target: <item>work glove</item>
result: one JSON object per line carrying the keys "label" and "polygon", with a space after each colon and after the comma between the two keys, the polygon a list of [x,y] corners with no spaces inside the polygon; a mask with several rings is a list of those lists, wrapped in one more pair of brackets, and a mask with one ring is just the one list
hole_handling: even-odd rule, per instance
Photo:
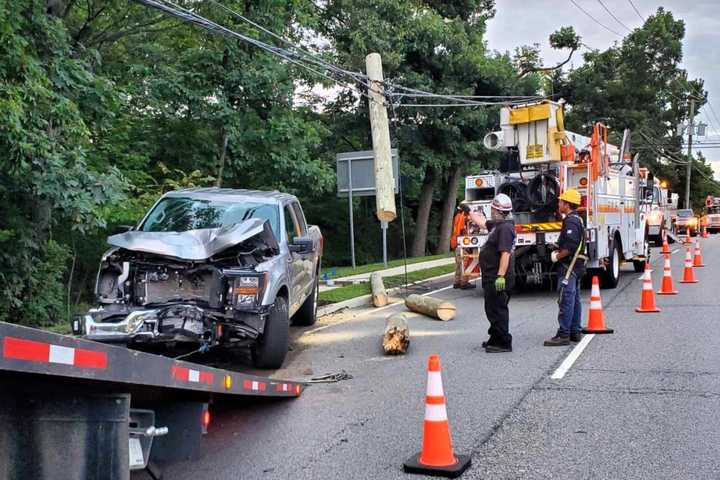
{"label": "work glove", "polygon": [[505,291],[506,285],[506,281],[505,277],[501,276],[497,276],[495,283],[495,288],[497,292],[501,292]]}
{"label": "work glove", "polygon": [[551,252],[551,261],[554,263],[558,262],[559,258],[558,259],[559,251],[560,250],[555,250]]}
{"label": "work glove", "polygon": [[463,213],[468,214],[470,213],[470,206],[466,204],[462,204],[462,202],[459,206],[460,209]]}

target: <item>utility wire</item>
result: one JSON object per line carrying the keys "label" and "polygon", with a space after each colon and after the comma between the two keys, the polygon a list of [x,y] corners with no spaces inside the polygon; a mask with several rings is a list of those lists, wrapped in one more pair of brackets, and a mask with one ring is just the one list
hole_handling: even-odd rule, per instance
{"label": "utility wire", "polygon": [[630,32],[632,32],[632,30],[616,16],[612,13],[612,12],[605,4],[602,0],[597,0],[598,2],[609,15],[620,25]]}
{"label": "utility wire", "polygon": [[637,8],[632,0],[628,0],[630,4],[640,19],[644,22],[646,21]]}
{"label": "utility wire", "polygon": [[599,21],[597,19],[581,6],[574,0],[570,0],[570,2],[574,5],[597,24],[617,36],[622,38],[623,36],[619,33],[605,25]]}

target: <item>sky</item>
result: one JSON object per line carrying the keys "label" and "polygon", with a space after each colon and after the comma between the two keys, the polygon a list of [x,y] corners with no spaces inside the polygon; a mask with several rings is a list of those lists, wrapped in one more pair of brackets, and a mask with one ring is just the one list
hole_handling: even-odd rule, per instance
{"label": "sky", "polygon": [[[708,136],[701,141],[720,140],[720,37],[720,0],[668,0],[661,2],[649,0],[627,0],[573,0],[596,19],[591,19],[569,0],[496,0],[497,13],[488,26],[487,40],[489,48],[500,51],[512,51],[516,46],[539,43],[545,65],[554,65],[567,57],[567,51],[556,51],[550,48],[548,38],[551,33],[563,26],[572,25],[582,38],[582,42],[593,48],[606,49],[622,38],[602,27],[599,23],[623,36],[629,33],[625,27],[632,29],[642,26],[643,21],[633,8],[633,3],[644,18],[654,13],[660,5],[672,12],[675,17],[685,20],[686,32],[684,44],[683,68],[687,70],[690,78],[703,78],[715,115],[707,105],[699,113],[695,120],[709,124]],[[716,179],[720,179],[720,149],[708,149],[701,150],[713,166]],[[582,62],[582,56],[576,53],[571,64],[577,65]],[[618,19],[613,18],[603,8],[602,1]]]}

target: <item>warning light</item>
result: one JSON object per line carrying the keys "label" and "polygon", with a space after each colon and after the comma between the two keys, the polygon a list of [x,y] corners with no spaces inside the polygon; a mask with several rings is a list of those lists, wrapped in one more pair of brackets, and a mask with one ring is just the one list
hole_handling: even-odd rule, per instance
{"label": "warning light", "polygon": [[464,237],[462,243],[463,241],[463,245],[469,245],[470,243],[470,238],[468,237]]}
{"label": "warning light", "polygon": [[211,420],[211,416],[209,410],[205,410],[202,415],[202,426],[204,430],[207,430]]}
{"label": "warning light", "polygon": [[471,240],[471,242],[473,245],[477,245],[478,243],[478,239],[477,237],[473,237]]}
{"label": "warning light", "polygon": [[588,178],[586,177],[582,177],[579,181],[579,186],[584,187],[586,187],[588,183]]}
{"label": "warning light", "polygon": [[660,187],[664,189],[667,188],[668,184],[666,181],[662,181],[660,184]]}
{"label": "warning light", "polygon": [[232,378],[230,375],[226,375],[224,379],[224,385],[227,390],[230,390],[232,387],[233,383]]}
{"label": "warning light", "polygon": [[481,187],[485,184],[484,183],[483,179],[479,178],[475,179],[475,182],[474,182],[477,187]]}

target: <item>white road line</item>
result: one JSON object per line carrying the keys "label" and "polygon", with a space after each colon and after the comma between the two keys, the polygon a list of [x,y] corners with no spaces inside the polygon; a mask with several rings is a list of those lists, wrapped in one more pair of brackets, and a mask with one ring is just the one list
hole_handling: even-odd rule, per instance
{"label": "white road line", "polygon": [[595,334],[586,334],[583,338],[575,347],[551,376],[551,379],[557,380],[562,379],[582,353],[589,343],[594,338]]}

